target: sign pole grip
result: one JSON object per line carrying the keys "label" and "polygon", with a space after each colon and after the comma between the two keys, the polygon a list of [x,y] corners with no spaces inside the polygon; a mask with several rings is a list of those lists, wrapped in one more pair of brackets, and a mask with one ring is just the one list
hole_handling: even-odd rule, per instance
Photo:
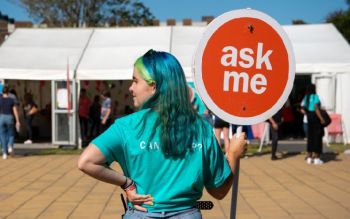
{"label": "sign pole grip", "polygon": [[[234,174],[234,178],[232,188],[231,204],[230,219],[235,219],[236,217],[237,200],[238,194],[238,186],[239,176],[240,160],[238,159],[236,163],[236,166]],[[236,138],[240,138],[239,137],[242,132],[242,126],[238,126],[236,130]]]}

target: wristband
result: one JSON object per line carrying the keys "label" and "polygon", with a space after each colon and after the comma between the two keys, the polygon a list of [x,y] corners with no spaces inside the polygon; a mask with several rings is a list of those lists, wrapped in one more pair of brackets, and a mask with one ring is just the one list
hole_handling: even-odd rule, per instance
{"label": "wristband", "polygon": [[130,187],[134,185],[134,181],[132,179],[130,184],[127,184],[127,177],[126,180],[125,184],[120,187],[125,191]]}
{"label": "wristband", "polygon": [[124,190],[125,192],[133,190],[137,189],[136,188],[136,186],[133,180],[132,183],[125,188]]}
{"label": "wristband", "polygon": [[129,179],[125,176],[125,183],[120,186],[123,190],[127,185],[127,181]]}

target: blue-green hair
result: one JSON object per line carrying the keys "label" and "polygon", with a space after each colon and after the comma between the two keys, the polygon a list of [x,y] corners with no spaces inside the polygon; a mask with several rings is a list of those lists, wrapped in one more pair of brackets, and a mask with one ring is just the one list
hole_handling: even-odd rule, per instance
{"label": "blue-green hair", "polygon": [[[191,149],[193,141],[197,139],[198,133],[196,129],[198,122],[204,127],[204,122],[193,108],[190,102],[189,92],[183,69],[177,59],[169,53],[158,51],[150,50],[135,61],[135,67],[139,72],[141,77],[150,85],[155,82],[156,89],[155,94],[143,104],[141,109],[145,109],[150,108],[158,112],[159,118],[155,125],[156,126],[161,125],[161,149],[166,156],[175,157],[180,157],[186,154],[187,151]],[[155,128],[152,128],[153,132],[155,132]]]}

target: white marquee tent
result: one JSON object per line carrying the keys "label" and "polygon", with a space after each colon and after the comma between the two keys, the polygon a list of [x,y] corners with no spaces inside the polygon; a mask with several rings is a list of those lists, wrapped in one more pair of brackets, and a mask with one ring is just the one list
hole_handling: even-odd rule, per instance
{"label": "white marquee tent", "polygon": [[[133,63],[136,57],[140,56],[149,49],[161,50],[170,52],[178,58],[183,67],[188,80],[193,80],[191,71],[194,53],[205,27],[168,26],[163,27],[104,28],[89,29],[16,29],[0,47],[0,79],[31,80],[67,80],[67,60],[69,60],[69,78],[76,80],[122,80],[131,79]],[[296,74],[305,74],[312,75],[312,79],[316,83],[318,91],[328,110],[342,114],[348,136],[350,136],[350,98],[348,84],[350,84],[350,46],[332,24],[319,24],[315,25],[303,25],[283,26],[292,43],[296,58]]]}

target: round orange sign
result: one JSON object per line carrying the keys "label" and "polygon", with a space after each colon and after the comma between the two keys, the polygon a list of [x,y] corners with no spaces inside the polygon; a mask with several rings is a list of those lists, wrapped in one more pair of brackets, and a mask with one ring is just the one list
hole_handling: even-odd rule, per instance
{"label": "round orange sign", "polygon": [[242,125],[253,124],[266,120],[279,110],[287,99],[293,85],[295,70],[295,66],[294,55],[288,38],[280,25],[270,17],[260,12],[249,9],[244,9],[226,13],[214,20],[208,27],[201,40],[195,56],[195,65],[194,78],[197,89],[201,97],[208,107],[217,115],[221,118],[231,123]]}

